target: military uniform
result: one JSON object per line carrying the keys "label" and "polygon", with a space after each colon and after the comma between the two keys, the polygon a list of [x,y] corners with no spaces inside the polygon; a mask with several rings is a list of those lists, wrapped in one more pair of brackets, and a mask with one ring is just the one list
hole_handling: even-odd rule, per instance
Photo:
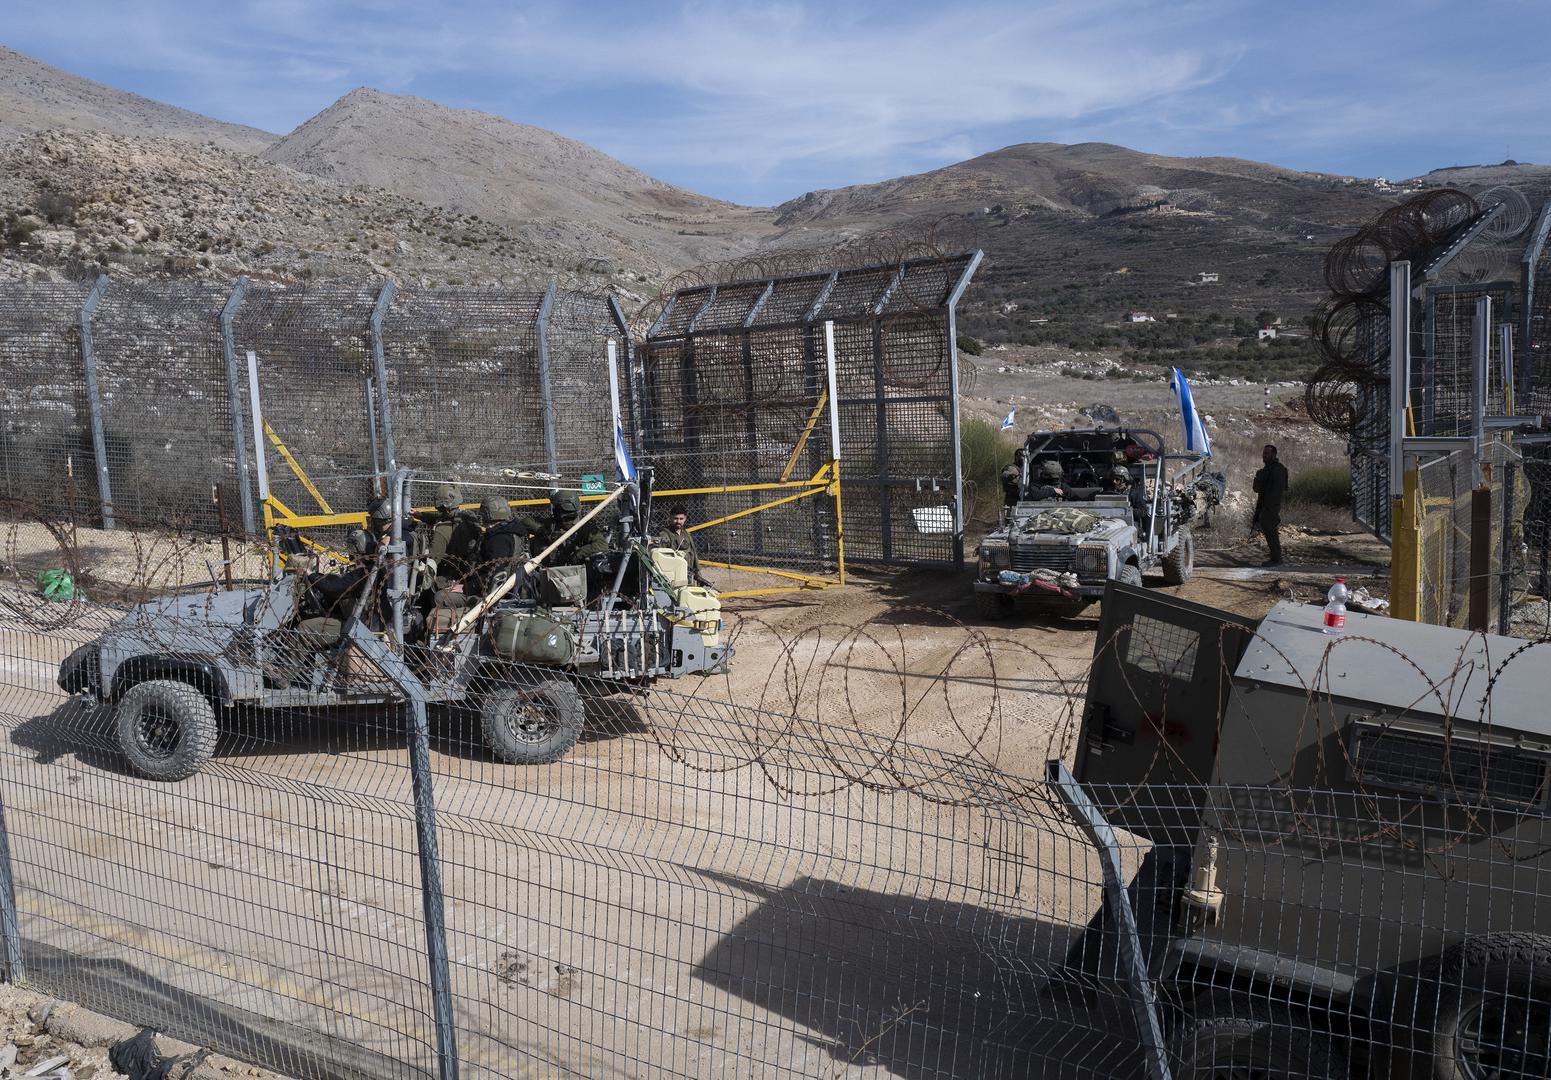
{"label": "military uniform", "polygon": [[[552,556],[546,560],[548,565],[556,566],[584,564],[591,555],[609,551],[605,535],[596,523],[590,522],[565,540]],[[551,520],[544,528],[536,543],[540,550],[549,546],[575,524],[580,515],[580,501],[574,492],[556,491],[550,495]]]}
{"label": "military uniform", "polygon": [[504,577],[519,570],[530,554],[530,539],[542,531],[541,523],[526,515],[513,515],[510,505],[499,496],[489,496],[483,501],[482,511],[486,524],[481,542],[478,575],[480,592],[487,592],[499,584]]}

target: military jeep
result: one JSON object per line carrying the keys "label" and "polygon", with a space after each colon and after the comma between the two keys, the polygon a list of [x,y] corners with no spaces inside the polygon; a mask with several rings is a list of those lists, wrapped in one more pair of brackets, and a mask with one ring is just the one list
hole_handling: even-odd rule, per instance
{"label": "military jeep", "polygon": [[[584,696],[643,690],[660,678],[726,672],[732,650],[722,643],[720,601],[713,589],[691,583],[682,555],[653,546],[624,515],[609,550],[580,565],[548,567],[531,558],[519,573],[464,610],[441,609],[430,599],[428,575],[415,572],[413,557],[387,549],[373,560],[355,608],[320,640],[300,604],[308,576],[276,569],[272,580],[230,590],[211,588],[143,602],[63,661],[57,680],[63,689],[112,706],[117,744],[134,771],[157,780],[181,780],[199,771],[214,754],[221,710],[311,710],[395,702],[404,698],[390,671],[408,670],[428,703],[477,709],[485,744],[503,762],[536,764],[556,761],[569,752],[584,728]],[[419,605],[426,618],[404,618]]]}
{"label": "military jeep", "polygon": [[[990,620],[1004,618],[1022,603],[1073,614],[1103,596],[1107,580],[1141,585],[1143,575],[1159,569],[1166,584],[1180,585],[1194,573],[1194,539],[1190,527],[1199,514],[1220,502],[1224,487],[1221,474],[1206,473],[1207,458],[1196,453],[1169,454],[1160,435],[1144,428],[1104,427],[1038,432],[1028,435],[1000,522],[980,543],[974,593],[979,613]],[[1041,484],[1041,473],[1052,466],[1058,466],[1063,481],[1058,485]],[[1114,492],[1110,476],[1123,469],[1131,490]],[[1062,495],[1048,494],[1051,486],[1060,486]]]}

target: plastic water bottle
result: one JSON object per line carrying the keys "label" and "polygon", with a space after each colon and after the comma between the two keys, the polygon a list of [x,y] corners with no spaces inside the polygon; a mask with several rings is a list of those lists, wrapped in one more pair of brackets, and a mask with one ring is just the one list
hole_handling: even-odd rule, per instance
{"label": "plastic water bottle", "polygon": [[1334,584],[1327,593],[1327,603],[1324,608],[1323,625],[1323,633],[1331,635],[1338,635],[1344,631],[1346,619],[1346,604],[1349,594],[1343,578],[1337,578]]}

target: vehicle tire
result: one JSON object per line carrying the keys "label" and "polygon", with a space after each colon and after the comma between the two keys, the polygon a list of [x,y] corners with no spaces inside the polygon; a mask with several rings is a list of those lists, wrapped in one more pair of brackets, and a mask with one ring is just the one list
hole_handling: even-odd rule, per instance
{"label": "vehicle tire", "polygon": [[559,760],[573,748],[583,729],[585,709],[577,688],[569,680],[557,678],[526,686],[500,685],[488,694],[481,708],[481,725],[486,745],[503,761],[514,764],[545,764]]}
{"label": "vehicle tire", "polygon": [[1481,1080],[1498,1077],[1551,1076],[1551,937],[1539,934],[1506,932],[1473,937],[1448,950],[1437,964],[1440,997],[1431,1036],[1433,1075],[1441,1080]]}
{"label": "vehicle tire", "polygon": [[1194,543],[1192,531],[1187,527],[1181,527],[1178,532],[1178,539],[1174,549],[1162,558],[1161,565],[1164,582],[1170,586],[1182,585],[1193,575],[1194,563]]}
{"label": "vehicle tire", "polygon": [[172,680],[150,680],[133,685],[118,701],[114,714],[116,734],[120,748],[133,771],[147,778],[164,781],[182,780],[197,773],[211,758],[215,748],[218,732],[213,706],[200,690],[186,683]]}
{"label": "vehicle tire", "polygon": [[1143,579],[1141,571],[1137,566],[1128,563],[1120,566],[1117,579],[1120,583],[1137,587],[1143,587]]}
{"label": "vehicle tire", "polygon": [[979,592],[975,593],[975,602],[978,615],[985,620],[998,621],[1005,619],[1013,612],[1013,602],[1006,596],[1000,593]]}
{"label": "vehicle tire", "polygon": [[1172,1075],[1180,1080],[1234,1080],[1241,1077],[1263,1080],[1344,1080],[1350,1077],[1350,1066],[1327,1033],[1311,1029],[1307,1019],[1295,1013],[1268,1010],[1224,1002],[1208,1002],[1204,1009],[1186,1017],[1171,1041]]}

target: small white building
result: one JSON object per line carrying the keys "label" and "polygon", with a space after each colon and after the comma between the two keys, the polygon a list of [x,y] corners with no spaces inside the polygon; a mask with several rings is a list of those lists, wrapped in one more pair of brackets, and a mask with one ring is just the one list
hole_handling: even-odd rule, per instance
{"label": "small white building", "polygon": [[1197,274],[1196,284],[1213,284],[1219,282],[1219,272],[1211,271],[1202,271]]}
{"label": "small white building", "polygon": [[1274,326],[1263,326],[1257,330],[1257,340],[1264,341],[1274,339],[1278,337],[1278,327]]}
{"label": "small white building", "polygon": [[1127,321],[1133,323],[1139,323],[1156,322],[1155,318],[1147,313],[1142,311],[1129,311],[1126,316]]}

